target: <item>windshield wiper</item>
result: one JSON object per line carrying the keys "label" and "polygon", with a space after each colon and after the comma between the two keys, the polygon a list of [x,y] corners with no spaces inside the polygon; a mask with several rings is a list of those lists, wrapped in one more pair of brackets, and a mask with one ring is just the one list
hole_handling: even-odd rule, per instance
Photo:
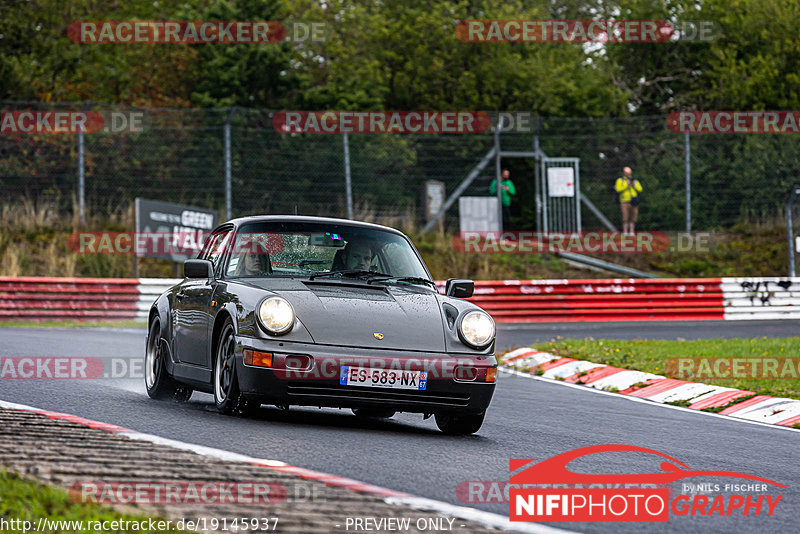
{"label": "windshield wiper", "polygon": [[353,277],[362,276],[385,277],[390,277],[392,276],[384,273],[362,270],[338,270],[334,271],[315,273],[309,276],[309,280],[313,280],[318,277],[328,277],[336,275],[341,275],[342,277],[349,276],[355,276]]}
{"label": "windshield wiper", "polygon": [[371,283],[374,281],[378,281],[383,282],[388,281],[411,282],[420,282],[430,284],[433,288],[438,290],[436,284],[432,281],[421,277],[405,276],[390,276],[387,278],[382,278],[379,280],[370,280],[366,283]]}

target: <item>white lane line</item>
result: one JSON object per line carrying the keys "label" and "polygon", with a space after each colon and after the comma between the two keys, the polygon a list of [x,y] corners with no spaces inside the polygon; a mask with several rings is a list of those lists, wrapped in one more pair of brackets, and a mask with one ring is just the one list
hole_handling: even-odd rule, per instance
{"label": "white lane line", "polygon": [[440,514],[478,523],[494,528],[534,534],[549,534],[572,533],[576,531],[569,531],[534,523],[512,523],[503,516],[464,506],[459,506],[430,499],[410,496],[408,497],[389,497],[383,500],[389,504],[402,504],[419,511],[432,511]]}
{"label": "white lane line", "polygon": [[731,417],[739,418],[752,421],[758,421],[769,424],[774,424],[794,417],[800,414],[800,401],[792,399],[773,397],[751,406],[731,414]]}
{"label": "white lane line", "polygon": [[[408,495],[388,496],[380,495],[386,504],[401,504],[419,511],[427,511],[478,523],[487,527],[511,531],[534,534],[572,534],[575,532],[533,523],[510,522],[508,518],[501,515],[464,506],[460,506],[432,499]],[[287,467],[291,465],[280,461],[261,459],[210,447],[178,441],[127,429],[116,433],[130,438],[193,452],[205,456],[228,461],[252,463],[269,467]],[[55,413],[50,411],[16,403],[0,400],[0,407],[5,408],[36,413]],[[360,485],[370,485],[367,483],[352,481]],[[342,479],[331,474],[331,478]]]}
{"label": "white lane line", "polygon": [[731,416],[691,409],[684,407],[667,404],[658,403],[645,398],[633,397],[603,390],[553,379],[549,379],[527,373],[504,367],[499,367],[499,371],[509,374],[558,385],[572,388],[591,393],[614,396],[613,397],[634,402],[646,403],[651,406],[683,411],[688,413],[714,417],[728,421],[756,425],[779,430],[795,432],[800,432],[800,429],[739,418]]}

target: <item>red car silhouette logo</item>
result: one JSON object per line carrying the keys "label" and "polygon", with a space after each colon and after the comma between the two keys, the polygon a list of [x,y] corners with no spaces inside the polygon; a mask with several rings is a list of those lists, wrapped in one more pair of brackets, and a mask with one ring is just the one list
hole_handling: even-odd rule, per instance
{"label": "red car silhouette logo", "polygon": [[[665,484],[691,477],[714,476],[742,478],[768,483],[778,487],[785,488],[782,484],[765,478],[732,471],[694,470],[676,459],[658,451],[642,447],[620,444],[607,444],[580,448],[569,451],[537,463],[517,474],[510,477],[510,484],[612,484]],[[660,463],[661,472],[636,474],[591,474],[577,473],[568,469],[566,465],[578,458],[602,452],[640,452],[660,456],[667,460]],[[512,460],[510,466],[512,471],[520,466],[528,463],[533,460]]]}

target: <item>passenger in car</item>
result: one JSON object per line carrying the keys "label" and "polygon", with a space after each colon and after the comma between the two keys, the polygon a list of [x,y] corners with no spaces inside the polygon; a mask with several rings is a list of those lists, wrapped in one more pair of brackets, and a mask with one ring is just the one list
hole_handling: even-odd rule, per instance
{"label": "passenger in car", "polygon": [[349,241],[340,254],[338,253],[333,262],[331,270],[369,270],[374,257],[371,247],[367,243],[356,241]]}
{"label": "passenger in car", "polygon": [[373,259],[373,254],[371,248],[366,244],[362,242],[350,242],[345,248],[345,258],[346,268],[357,270],[369,270]]}

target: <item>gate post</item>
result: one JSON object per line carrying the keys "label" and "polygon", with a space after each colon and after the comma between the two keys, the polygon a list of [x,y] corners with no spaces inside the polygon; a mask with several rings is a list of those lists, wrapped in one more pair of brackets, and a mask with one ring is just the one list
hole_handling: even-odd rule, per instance
{"label": "gate post", "polygon": [[785,204],[785,213],[787,233],[788,256],[789,264],[789,277],[795,277],[796,273],[795,264],[795,256],[797,252],[795,245],[796,236],[794,235],[793,216],[793,211],[794,205],[800,194],[800,185],[795,185],[792,190]]}
{"label": "gate post", "polygon": [[501,233],[507,229],[503,227],[503,211],[502,200],[501,177],[502,172],[501,161],[500,136],[504,123],[504,116],[501,114],[498,118],[497,128],[496,128],[494,141],[495,153],[495,178],[496,192],[498,204],[498,220]]}

